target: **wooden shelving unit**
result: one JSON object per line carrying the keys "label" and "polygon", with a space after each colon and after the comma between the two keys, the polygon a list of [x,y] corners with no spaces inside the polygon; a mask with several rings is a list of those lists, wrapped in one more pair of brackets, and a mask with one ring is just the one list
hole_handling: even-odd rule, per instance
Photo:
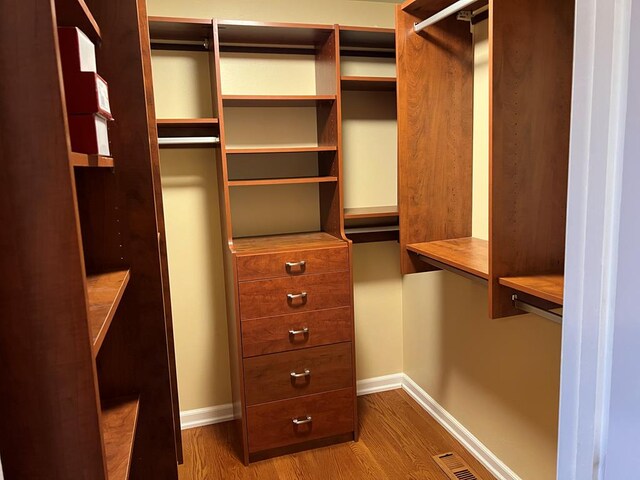
{"label": "wooden shelving unit", "polygon": [[337,147],[328,145],[326,146],[296,147],[266,147],[260,148],[256,147],[252,148],[227,148],[226,151],[227,155],[242,154],[283,154],[306,153],[331,152],[337,151]]}
{"label": "wooden shelving unit", "polygon": [[129,475],[139,409],[140,405],[139,398],[134,397],[103,402],[101,415],[102,419],[103,438],[108,476],[108,480],[127,480]]}
{"label": "wooden shelving unit", "polygon": [[87,278],[87,294],[89,310],[89,319],[94,356],[96,356],[104,340],[118,307],[130,278],[130,274],[129,270],[122,270],[113,272],[95,275],[89,275]]}
{"label": "wooden shelving unit", "polygon": [[294,106],[303,107],[315,106],[321,102],[332,102],[336,100],[336,95],[222,95],[224,107],[290,107]]}
{"label": "wooden shelving unit", "polygon": [[503,277],[499,278],[500,285],[510,288],[559,305],[563,305],[564,281],[564,274],[542,274],[538,275],[515,277]]}
{"label": "wooden shelving unit", "polygon": [[341,81],[342,89],[349,91],[396,91],[396,79],[392,77],[374,77],[342,76]]}
{"label": "wooden shelving unit", "polygon": [[420,259],[428,263],[435,262],[438,268],[447,268],[462,271],[485,280],[489,279],[488,256],[488,242],[484,240],[471,237],[465,238],[419,243],[407,245],[407,250],[419,255]]}
{"label": "wooden shelving unit", "polygon": [[344,209],[344,216],[345,220],[360,219],[398,218],[398,210],[397,206],[381,206],[379,207],[369,207],[347,208]]}
{"label": "wooden shelving unit", "polygon": [[56,7],[57,25],[60,26],[79,27],[95,44],[101,42],[101,32],[98,24],[84,0],[58,0],[54,3]]}
{"label": "wooden shelving unit", "polygon": [[80,153],[72,152],[70,155],[71,164],[75,167],[91,167],[114,168],[114,161],[112,157],[109,157],[97,155],[89,155]]}
{"label": "wooden shelving unit", "polygon": [[248,186],[284,185],[305,184],[333,182],[337,182],[338,178],[334,176],[324,176],[322,177],[310,177],[288,178],[262,179],[238,180],[229,180],[227,184],[231,187]]}
{"label": "wooden shelving unit", "polygon": [[391,28],[369,27],[345,26],[339,26],[340,56],[362,56],[395,58],[395,30]]}

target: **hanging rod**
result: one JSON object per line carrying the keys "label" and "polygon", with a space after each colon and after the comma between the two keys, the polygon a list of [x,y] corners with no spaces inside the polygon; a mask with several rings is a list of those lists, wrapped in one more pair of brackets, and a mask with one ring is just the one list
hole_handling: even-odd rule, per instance
{"label": "hanging rod", "polygon": [[176,47],[198,47],[208,51],[210,44],[209,38],[204,38],[201,40],[194,40],[160,39],[153,39],[153,37],[150,41],[152,48],[159,48],[163,47],[167,48]]}
{"label": "hanging rod", "polygon": [[468,6],[476,2],[478,0],[458,0],[458,1],[449,6],[437,13],[421,22],[414,24],[414,32],[420,32],[429,26],[434,24],[458,12]]}
{"label": "hanging rod", "polygon": [[543,309],[518,299],[518,295],[512,295],[512,299],[514,307],[525,312],[534,314],[559,324],[563,324],[562,323],[563,316],[552,311]]}
{"label": "hanging rod", "polygon": [[183,145],[219,144],[219,137],[159,137],[158,142],[160,146]]}

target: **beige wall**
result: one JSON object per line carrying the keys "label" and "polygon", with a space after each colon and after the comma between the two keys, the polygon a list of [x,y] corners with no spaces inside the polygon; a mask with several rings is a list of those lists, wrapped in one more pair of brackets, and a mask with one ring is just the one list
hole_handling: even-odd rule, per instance
{"label": "beige wall", "polygon": [[[530,314],[500,321],[487,319],[487,288],[443,271],[400,277],[397,242],[354,245],[354,281],[358,378],[362,379],[404,371],[524,479],[544,480],[554,478],[559,372],[560,328]],[[225,315],[214,158],[210,149],[162,150],[161,160],[181,410],[188,410],[230,402]],[[376,121],[365,120],[371,109],[365,94],[345,97],[344,177],[346,206],[374,206],[394,203],[396,194],[395,159],[395,122],[392,115],[393,99],[385,99]],[[393,26],[393,5],[359,1],[266,0],[237,2],[149,0],[150,15],[195,16],[261,20]],[[186,117],[211,115],[206,56],[163,51],[152,55],[158,117]],[[283,189],[236,190],[235,234],[264,233],[294,229],[309,221],[309,228],[318,226],[318,218],[304,213],[316,210],[317,192],[313,186],[298,191]],[[246,68],[262,68],[260,93],[310,93],[313,89],[312,67],[303,59],[262,57],[249,67],[240,56],[225,56],[223,89],[228,93],[256,92],[255,75],[246,76]],[[473,233],[482,239],[488,236],[488,164],[486,26],[476,50],[476,64],[474,136]],[[350,59],[342,65],[344,74],[394,75],[393,64],[384,61],[364,62]],[[235,143],[288,144],[289,136],[260,138],[259,123],[233,137]],[[292,194],[300,200],[288,223],[276,223],[265,203],[285,205]],[[261,167],[247,157],[232,168],[237,176]],[[282,71],[292,71],[305,80],[289,85]],[[301,137],[314,119],[296,122]],[[314,163],[302,158],[296,168],[306,171]],[[274,159],[277,169],[293,167],[284,160]]]}

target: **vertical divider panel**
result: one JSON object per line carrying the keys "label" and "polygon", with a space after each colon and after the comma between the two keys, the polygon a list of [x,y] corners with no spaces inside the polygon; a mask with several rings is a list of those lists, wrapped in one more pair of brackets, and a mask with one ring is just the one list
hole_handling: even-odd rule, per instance
{"label": "vertical divider panel", "polygon": [[236,441],[240,457],[247,466],[249,462],[248,437],[247,431],[244,393],[242,341],[238,295],[237,272],[237,262],[233,240],[227,157],[223,101],[222,96],[222,83],[220,61],[220,43],[218,23],[216,19],[212,20],[213,29],[213,36],[211,62],[211,71],[213,111],[219,120],[219,135],[220,141],[219,148],[215,149],[219,202],[221,217],[221,231],[223,248],[227,315],[231,386],[234,418],[237,425],[236,431],[238,435]]}
{"label": "vertical divider panel", "polygon": [[490,317],[495,318],[522,313],[513,307],[511,299],[512,290],[498,284],[499,277],[563,272],[564,261],[573,48],[574,0],[543,0],[532,2],[521,0],[492,0],[490,20],[490,62],[491,74],[490,163],[491,175],[490,198]]}
{"label": "vertical divider panel", "polygon": [[403,274],[435,269],[419,261],[406,250],[407,244],[465,237],[471,236],[472,180],[473,47],[468,23],[459,21],[454,17],[448,18],[418,34],[413,31],[413,24],[424,19],[407,13],[398,6],[396,12],[396,44],[398,131],[398,199],[401,253],[401,269]]}

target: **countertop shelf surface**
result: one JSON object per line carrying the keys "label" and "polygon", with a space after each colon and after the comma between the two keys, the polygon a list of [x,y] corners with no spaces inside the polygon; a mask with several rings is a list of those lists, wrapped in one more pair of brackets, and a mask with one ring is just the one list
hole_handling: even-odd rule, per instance
{"label": "countertop shelf surface", "polygon": [[121,270],[112,272],[87,276],[87,288],[89,307],[89,321],[91,332],[91,338],[95,357],[99,350],[106,335],[110,325],[116,312],[130,278],[130,274],[129,270]]}
{"label": "countertop shelf surface", "polygon": [[563,306],[564,280],[564,274],[538,274],[540,275],[505,277],[499,278],[499,284],[505,286]]}
{"label": "countertop shelf surface", "polygon": [[484,279],[488,279],[488,242],[484,240],[471,237],[464,238],[427,242],[407,245],[408,250],[441,263],[463,271]]}

